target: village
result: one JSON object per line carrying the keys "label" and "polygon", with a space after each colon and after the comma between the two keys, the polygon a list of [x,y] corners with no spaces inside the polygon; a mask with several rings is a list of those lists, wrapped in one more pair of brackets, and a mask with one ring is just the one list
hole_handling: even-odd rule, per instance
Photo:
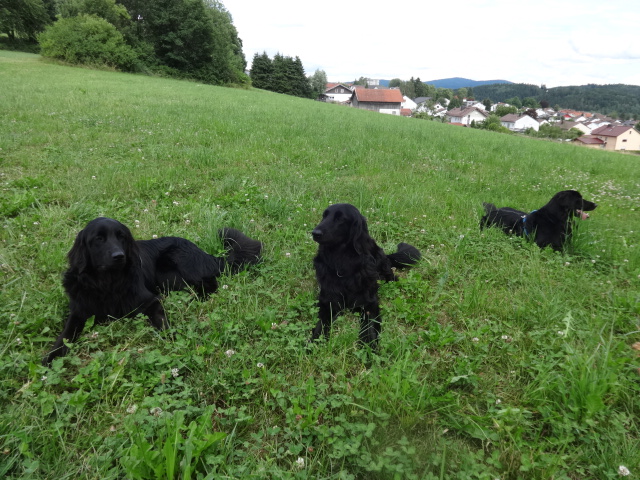
{"label": "village", "polygon": [[[369,79],[369,86],[340,83],[327,83],[326,90],[319,100],[376,112],[407,117],[426,115],[441,122],[464,127],[470,127],[480,124],[499,111],[500,107],[509,107],[509,104],[499,102],[490,105],[489,111],[485,103],[469,98],[461,99],[461,106],[449,109],[449,99],[438,103],[429,97],[419,97],[412,99],[406,96],[397,88],[383,88],[378,81]],[[566,131],[573,129],[577,131],[572,142],[591,148],[614,151],[640,151],[640,132],[634,128],[635,121],[621,121],[599,113],[583,112],[567,109],[542,108],[532,109],[525,108],[499,117],[501,125],[513,133],[524,133],[530,131],[539,132],[541,125],[551,125]]]}

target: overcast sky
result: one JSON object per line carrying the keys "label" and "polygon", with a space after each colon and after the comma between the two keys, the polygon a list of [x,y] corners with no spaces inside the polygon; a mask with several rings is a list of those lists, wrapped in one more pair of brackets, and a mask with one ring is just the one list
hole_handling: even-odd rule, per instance
{"label": "overcast sky", "polygon": [[411,0],[322,2],[299,0],[222,0],[243,42],[245,56],[250,66],[255,53],[266,52],[272,58],[275,53],[300,58],[309,76],[319,69],[325,71],[329,81],[351,81],[362,76],[383,79],[419,77],[422,81],[453,77],[461,77],[477,80],[507,80],[518,83],[544,84],[548,87],[573,85],[622,83],[640,85],[640,0],[474,0],[442,1]]}

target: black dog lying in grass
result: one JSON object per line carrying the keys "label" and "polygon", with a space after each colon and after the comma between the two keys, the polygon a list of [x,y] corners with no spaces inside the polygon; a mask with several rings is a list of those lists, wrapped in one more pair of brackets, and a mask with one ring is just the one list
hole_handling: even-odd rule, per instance
{"label": "black dog lying in grass", "polygon": [[117,220],[102,217],[93,220],[78,234],[72,248],[68,254],[69,268],[64,275],[63,284],[70,301],[70,312],[63,329],[50,351],[43,360],[43,364],[48,365],[57,357],[65,355],[69,350],[64,341],[73,342],[79,337],[88,318],[95,316],[95,323],[102,323],[114,318],[131,317],[140,313],[148,317],[152,326],[159,330],[165,330],[169,325],[159,298],[161,293],[190,288],[202,298],[216,291],[218,287],[217,277],[228,267],[236,273],[242,266],[258,263],[262,247],[261,243],[246,236],[238,230],[227,228],[220,230],[219,234],[229,254],[226,258],[209,255],[187,239],[176,237],[166,237],[150,240],[135,241],[129,229]]}
{"label": "black dog lying in grass", "polygon": [[498,226],[506,233],[533,238],[539,247],[550,246],[558,252],[571,237],[574,218],[586,219],[589,215],[584,212],[595,210],[596,204],[584,199],[578,191],[568,190],[556,193],[548,203],[539,209],[528,214],[524,212],[508,207],[498,208],[490,203],[482,203],[486,213],[480,221],[480,229],[489,226]]}
{"label": "black dog lying in grass", "polygon": [[417,248],[405,243],[399,243],[397,253],[386,255],[369,234],[366,221],[357,208],[349,204],[334,204],[324,211],[322,220],[312,232],[313,239],[319,244],[318,252],[314,260],[316,275],[320,287],[319,300],[319,320],[312,332],[311,340],[316,340],[322,335],[328,338],[333,320],[344,310],[353,310],[361,315],[360,340],[375,349],[381,328],[381,323],[378,294],[378,279],[393,281],[397,279],[391,267],[402,268],[409,267],[417,263],[421,256]]}

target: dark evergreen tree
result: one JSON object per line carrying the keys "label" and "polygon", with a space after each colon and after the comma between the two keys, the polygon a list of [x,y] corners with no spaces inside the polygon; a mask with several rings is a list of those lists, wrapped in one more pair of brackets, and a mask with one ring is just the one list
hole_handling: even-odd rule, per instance
{"label": "dark evergreen tree", "polygon": [[252,63],[252,66],[250,72],[251,82],[254,87],[267,90],[271,90],[272,79],[273,75],[273,63],[265,51],[261,54],[255,53]]}

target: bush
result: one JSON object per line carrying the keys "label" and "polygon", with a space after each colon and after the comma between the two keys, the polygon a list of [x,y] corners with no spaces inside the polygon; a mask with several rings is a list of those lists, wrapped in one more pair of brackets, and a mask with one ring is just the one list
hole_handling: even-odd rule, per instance
{"label": "bush", "polygon": [[74,64],[85,64],[95,66],[108,66],[127,71],[132,70],[137,59],[133,49],[125,43],[123,36],[112,24],[101,18],[91,15],[80,15],[75,17],[60,19],[46,29],[37,37],[41,47],[41,54],[46,57],[56,58]]}

